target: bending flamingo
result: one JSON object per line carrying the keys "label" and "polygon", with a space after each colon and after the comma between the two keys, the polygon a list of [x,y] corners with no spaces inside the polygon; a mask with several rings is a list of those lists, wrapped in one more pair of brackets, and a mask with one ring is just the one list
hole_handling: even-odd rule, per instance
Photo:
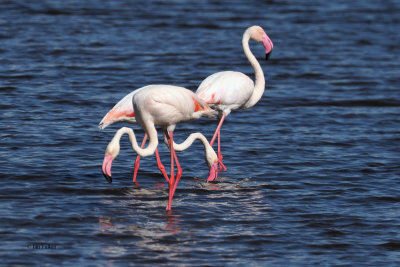
{"label": "bending flamingo", "polygon": [[252,53],[249,47],[249,40],[252,39],[263,44],[265,48],[266,60],[268,60],[273,48],[273,43],[264,31],[260,26],[252,26],[245,30],[242,39],[242,45],[245,54],[255,71],[255,83],[246,75],[240,72],[232,71],[225,71],[216,73],[209,76],[199,85],[196,94],[208,104],[211,108],[216,109],[219,113],[220,121],[210,143],[211,147],[218,135],[218,159],[220,166],[220,170],[227,170],[222,161],[222,157],[220,145],[220,129],[226,117],[232,111],[238,109],[247,109],[255,105],[263,95],[265,88],[265,80],[262,68],[255,57]]}
{"label": "bending flamingo", "polygon": [[[135,119],[145,131],[149,137],[149,145],[145,148],[141,148],[137,143],[135,135],[132,129],[124,127],[117,131],[117,132],[107,147],[102,167],[102,171],[108,182],[112,183],[111,172],[112,161],[118,156],[120,147],[119,143],[120,139],[123,134],[128,134],[132,147],[136,153],[143,157],[152,155],[155,151],[158,145],[158,141],[157,132],[155,126],[160,126],[164,128],[165,135],[168,141],[171,155],[171,173],[170,177],[166,177],[169,185],[169,200],[166,209],[171,211],[171,205],[173,196],[182,173],[180,165],[174,149],[173,134],[174,129],[177,123],[198,119],[203,116],[208,117],[214,117],[214,111],[191,91],[182,87],[163,85],[150,85],[140,89],[133,96],[132,101],[135,112]],[[205,148],[205,154],[207,163],[210,169],[208,180],[213,180],[218,173],[217,168],[218,157],[204,136],[200,132],[189,136],[188,140],[177,146],[182,150],[191,145],[195,139],[201,139]],[[174,163],[176,163],[177,169],[177,176],[174,175]]]}
{"label": "bending flamingo", "polygon": [[[133,91],[121,99],[103,118],[99,124],[99,128],[103,129],[112,124],[119,122],[125,122],[137,124],[134,110],[132,100],[134,95],[139,91],[146,87],[142,87]],[[166,179],[168,180],[168,176],[166,173],[165,168],[161,161],[158,150],[156,147],[155,153],[156,155],[157,165],[159,169]],[[138,170],[140,166],[140,155],[137,155],[134,166],[133,182],[136,182],[137,174]],[[147,133],[145,132],[143,140],[141,146],[142,149],[146,143],[147,137]],[[181,151],[179,144],[174,143],[174,149],[175,147],[179,148],[174,151]],[[164,141],[169,148],[169,144],[166,135],[164,135]]]}
{"label": "bending flamingo", "polygon": [[[140,88],[133,91],[121,99],[103,118],[99,124],[99,128],[103,129],[112,124],[120,121],[125,122],[132,123],[136,124],[137,123],[133,106],[132,99],[137,92],[144,88]],[[165,171],[165,168],[161,162],[159,155],[158,148],[156,148],[155,153],[156,155],[157,165],[159,169],[162,173],[167,180],[168,176]],[[137,155],[134,166],[133,182],[136,182],[137,174],[140,164],[140,157],[141,156]],[[145,133],[141,146],[142,149],[146,143],[147,137],[147,133]]]}

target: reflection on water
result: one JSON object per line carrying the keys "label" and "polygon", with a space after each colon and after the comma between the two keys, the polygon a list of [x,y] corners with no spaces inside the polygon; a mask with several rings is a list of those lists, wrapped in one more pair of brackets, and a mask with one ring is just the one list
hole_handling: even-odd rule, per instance
{"label": "reflection on water", "polygon": [[176,234],[180,233],[181,229],[180,222],[181,224],[181,218],[182,216],[178,214],[174,215],[172,210],[170,210],[169,212],[168,210],[167,217],[166,215],[167,221],[166,230],[171,233]]}
{"label": "reflection on water", "polygon": [[[182,217],[180,214],[176,214],[172,211],[168,211],[166,214],[160,215],[155,215],[152,219],[146,218],[142,221],[137,221],[133,222],[130,218],[126,219],[122,219],[107,217],[98,217],[98,230],[107,241],[101,248],[102,254],[109,258],[125,257],[130,255],[135,251],[159,251],[165,253],[176,253],[177,246],[174,244],[174,240],[185,238],[189,238],[191,232],[182,232]],[[146,258],[148,255],[140,255]],[[170,254],[171,258],[174,254]]]}
{"label": "reflection on water", "polygon": [[[98,217],[98,230],[101,232],[117,232],[122,233],[128,231],[133,231],[131,230],[139,229],[138,225],[127,225],[127,223],[123,221],[115,219],[108,217]],[[164,218],[165,222],[165,226],[164,228],[166,232],[173,234],[177,234],[180,232],[181,228],[180,224],[182,215],[176,214],[172,211],[165,211],[168,213],[164,216],[159,217]],[[141,225],[142,227],[146,227],[148,225]]]}
{"label": "reflection on water", "polygon": [[113,232],[115,229],[115,227],[111,221],[111,218],[107,217],[99,217],[99,230],[102,232]]}
{"label": "reflection on water", "polygon": [[128,254],[129,252],[124,246],[106,245],[104,246],[102,246],[101,250],[103,255],[109,258],[115,258],[123,256]]}

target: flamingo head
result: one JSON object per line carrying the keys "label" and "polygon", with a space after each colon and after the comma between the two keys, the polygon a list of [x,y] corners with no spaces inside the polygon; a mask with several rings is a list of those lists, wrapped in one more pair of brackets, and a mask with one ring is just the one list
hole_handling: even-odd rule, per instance
{"label": "flamingo head", "polygon": [[266,59],[267,61],[270,57],[273,47],[273,43],[263,29],[259,26],[253,26],[248,30],[250,30],[250,34],[251,38],[252,39],[263,44],[265,48]]}
{"label": "flamingo head", "polygon": [[206,156],[206,161],[209,167],[209,175],[207,179],[207,181],[214,181],[218,176],[218,158],[215,152],[211,146],[207,146],[206,149],[206,153],[205,158]]}
{"label": "flamingo head", "polygon": [[111,168],[113,160],[116,158],[119,153],[120,149],[120,147],[119,142],[113,142],[113,140],[112,140],[107,147],[104,158],[102,166],[102,172],[104,176],[109,183],[112,183],[112,179]]}

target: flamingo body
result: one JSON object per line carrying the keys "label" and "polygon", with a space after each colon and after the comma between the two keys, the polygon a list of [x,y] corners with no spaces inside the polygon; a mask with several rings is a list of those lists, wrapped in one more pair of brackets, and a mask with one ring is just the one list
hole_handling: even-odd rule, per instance
{"label": "flamingo body", "polygon": [[141,88],[143,89],[133,96],[132,101],[134,110],[136,110],[136,121],[143,127],[144,123],[149,120],[157,126],[159,126],[173,130],[177,123],[198,119],[203,116],[208,117],[215,117],[215,113],[206,103],[190,90],[182,87],[167,85],[152,85]]}
{"label": "flamingo body", "polygon": [[231,110],[239,109],[244,107],[244,105],[251,96],[254,88],[254,82],[246,75],[240,72],[232,71],[222,71],[208,76],[199,86],[196,92],[197,95],[202,99],[211,107],[221,112],[230,113]]}

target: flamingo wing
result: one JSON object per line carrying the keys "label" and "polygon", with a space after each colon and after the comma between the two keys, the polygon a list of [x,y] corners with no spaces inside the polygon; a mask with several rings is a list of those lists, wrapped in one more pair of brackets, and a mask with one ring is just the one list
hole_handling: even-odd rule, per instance
{"label": "flamingo wing", "polygon": [[135,90],[130,93],[121,99],[104,117],[99,124],[99,128],[102,129],[106,128],[107,126],[116,122],[123,121],[133,123],[138,123],[136,122],[135,113],[133,107],[132,100],[133,96],[139,91]]}

